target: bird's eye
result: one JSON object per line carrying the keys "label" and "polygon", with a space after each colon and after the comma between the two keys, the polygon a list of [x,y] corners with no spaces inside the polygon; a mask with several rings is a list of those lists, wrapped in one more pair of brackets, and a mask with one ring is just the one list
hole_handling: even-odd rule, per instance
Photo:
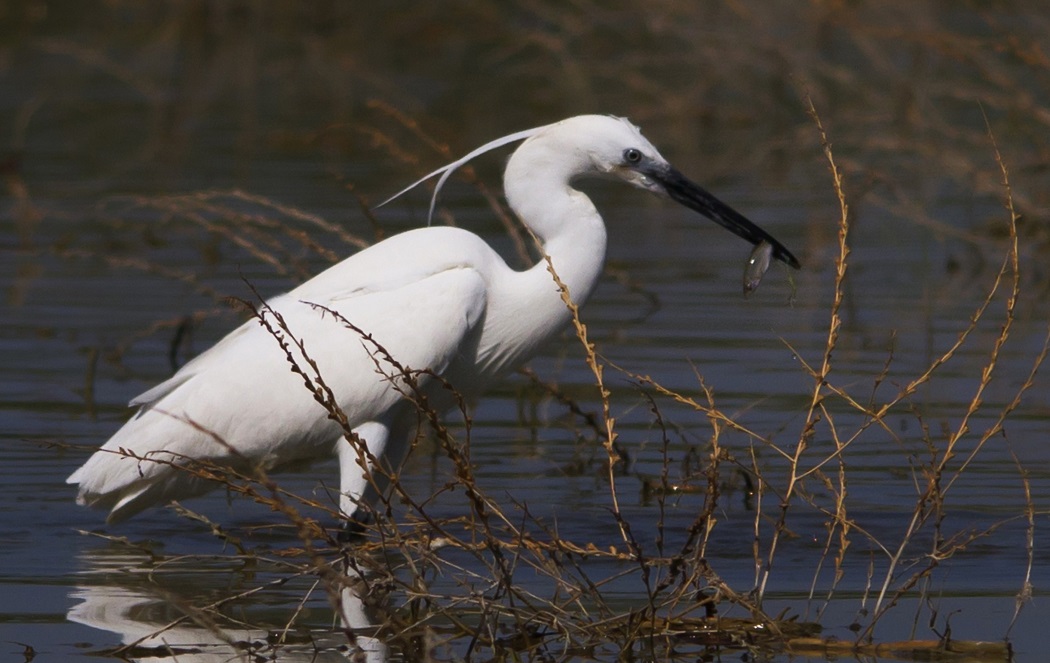
{"label": "bird's eye", "polygon": [[624,161],[628,164],[636,164],[640,162],[642,158],[642,153],[638,149],[632,148],[624,149],[623,156]]}

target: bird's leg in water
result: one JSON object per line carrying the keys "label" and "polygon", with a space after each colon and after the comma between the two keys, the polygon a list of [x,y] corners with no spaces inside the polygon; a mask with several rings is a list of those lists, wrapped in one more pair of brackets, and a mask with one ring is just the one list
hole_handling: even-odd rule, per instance
{"label": "bird's leg in water", "polygon": [[383,456],[390,437],[390,426],[380,422],[368,422],[354,429],[356,443],[341,437],[337,443],[337,453],[340,469],[340,511],[345,520],[343,531],[346,536],[363,533],[370,519],[367,504],[376,492],[378,478],[373,475],[374,470],[373,461]]}
{"label": "bird's leg in water", "polygon": [[345,519],[342,526],[335,537],[341,543],[346,543],[351,542],[362,537],[367,530],[368,526],[372,519],[370,513],[356,512]]}

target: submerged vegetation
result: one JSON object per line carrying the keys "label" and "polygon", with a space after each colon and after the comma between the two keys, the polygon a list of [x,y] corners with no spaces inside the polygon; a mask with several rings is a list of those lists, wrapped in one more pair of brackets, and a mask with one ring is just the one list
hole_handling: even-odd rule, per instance
{"label": "submerged vegetation", "polygon": [[[108,44],[107,28],[88,21],[80,40],[60,38],[62,17],[34,18],[30,2],[9,11],[32,39],[23,49],[68,63],[80,93],[101,78],[134,97],[136,124],[115,114],[72,143],[77,151],[117,143],[120,158],[64,172],[66,188],[39,196],[36,127],[70,112],[53,90],[15,95],[6,103],[13,148],[0,165],[10,200],[4,219],[18,237],[11,306],[25,302],[43,259],[179,283],[194,303],[115,342],[89,347],[81,395],[89,415],[98,415],[98,377],[134,374],[129,359],[147,343],[162,344],[173,367],[189,358],[194,333],[233,312],[257,316],[286,350],[293,369],[336,423],[345,421],[315,366],[294,363],[296,336],[258,300],[231,303],[228,282],[291,284],[394,231],[371,210],[372,195],[492,136],[596,108],[627,115],[650,133],[676,137],[678,153],[704,159],[704,180],[730,180],[760,169],[775,188],[805,188],[814,211],[802,242],[814,305],[804,311],[817,321],[806,339],[781,338],[783,372],[799,376],[786,420],[755,422],[751,408],[707,379],[702,357],[683,371],[694,378],[686,388],[618,361],[565,292],[575,322],[566,342],[584,380],[569,385],[529,368],[516,381],[525,401],[545,398],[563,444],[576,450],[562,477],[587,477],[600,528],[567,528],[553,507],[518,498],[472,459],[472,412],[437,413],[415,387],[419,374],[373,343],[377,368],[402,383],[422,422],[415,454],[429,453],[441,478],[432,494],[419,493],[395,470],[375,479],[382,492],[363,531],[348,543],[339,536],[335,492],[321,482],[308,493],[286,489],[282,477],[197,464],[185,468],[223,485],[239,506],[254,501],[271,513],[230,524],[177,504],[188,531],[214,539],[211,553],[96,531],[71,620],[102,622],[92,603],[122,593],[125,609],[151,615],[114,657],[173,657],[214,649],[245,658],[322,660],[358,649],[366,656],[418,659],[716,658],[722,654],[883,657],[917,660],[1007,660],[1012,623],[997,643],[978,643],[953,629],[938,603],[951,569],[990,539],[1012,537],[1017,617],[1033,594],[1037,526],[1048,513],[1009,432],[1038,385],[1050,335],[1038,305],[1050,282],[1038,259],[1049,243],[1045,179],[1050,121],[1050,16],[1005,2],[992,9],[908,3],[650,3],[644,12],[626,2],[409,3],[384,10],[383,31],[334,4],[267,3],[261,7],[160,2],[148,8],[117,0],[107,10],[135,28]],[[872,291],[854,285],[855,256],[887,217],[948,243],[944,271],[960,275],[949,312],[965,311],[922,337],[923,350],[902,346],[891,328],[869,336],[856,326]],[[316,206],[288,202],[281,191],[206,186],[189,165],[205,133],[249,163],[261,155],[298,151],[326,162],[330,197]],[[958,496],[993,449],[1016,487],[1016,512],[987,514]],[[466,169],[462,178],[484,197],[519,262],[537,259],[536,250],[489,187],[495,176]],[[62,198],[86,187],[94,204],[77,230],[49,233],[43,227],[72,221]],[[884,505],[859,496],[874,455],[892,472]],[[891,611],[914,610],[915,640],[887,643],[879,630]],[[429,48],[454,49],[460,24],[477,26],[470,51],[409,65]],[[159,191],[139,180],[120,195],[111,188],[139,168],[185,192]],[[645,285],[613,265],[608,275],[658,307]],[[359,175],[343,165],[345,154],[368,155],[377,172]],[[849,624],[850,640],[824,631],[830,615]],[[476,76],[449,76],[460,57],[480,68]],[[369,342],[346,320],[348,342]],[[414,91],[410,76],[430,81],[433,89]],[[439,219],[465,224],[448,206]],[[30,57],[11,44],[8,58]]]}

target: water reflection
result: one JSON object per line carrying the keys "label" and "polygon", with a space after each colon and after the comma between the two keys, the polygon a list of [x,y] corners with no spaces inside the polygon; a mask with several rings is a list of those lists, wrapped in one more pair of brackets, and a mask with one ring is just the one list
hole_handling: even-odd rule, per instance
{"label": "water reflection", "polygon": [[311,623],[307,626],[290,624],[287,611],[268,613],[252,602],[259,600],[253,588],[267,588],[259,573],[234,560],[212,560],[201,565],[189,558],[159,563],[147,550],[86,549],[79,557],[81,579],[68,596],[77,601],[66,614],[70,621],[114,634],[120,637],[121,646],[100,652],[128,660],[217,663],[234,660],[331,661],[351,660],[378,663],[390,660],[391,648],[376,635],[378,627],[370,607],[360,594],[364,586],[349,570],[345,584],[339,591],[338,621],[325,628],[315,613],[332,614],[323,595],[312,601],[308,592],[290,619],[305,617]]}

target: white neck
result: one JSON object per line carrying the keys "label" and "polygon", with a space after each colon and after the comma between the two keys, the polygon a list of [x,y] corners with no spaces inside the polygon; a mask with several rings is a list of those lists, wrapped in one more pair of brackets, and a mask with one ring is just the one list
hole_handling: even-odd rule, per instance
{"label": "white neck", "polygon": [[[569,185],[574,177],[589,170],[586,157],[579,153],[577,159],[567,159],[564,150],[543,140],[528,140],[509,159],[504,176],[504,191],[510,207],[540,240],[544,251],[550,258],[560,280],[567,286],[575,303],[582,304],[590,295],[601,273],[606,251],[606,228],[593,203],[586,195]],[[547,271],[546,261],[541,261],[528,272],[542,272],[546,282],[537,285],[542,290],[553,284],[553,279]]]}
{"label": "white neck", "polygon": [[[505,193],[510,207],[538,238],[560,281],[567,287],[573,303],[581,306],[593,292],[602,271],[606,248],[606,231],[603,221],[589,198],[569,185],[574,169],[565,167],[564,156],[556,160],[546,160],[546,148],[527,143],[510,158],[505,173]],[[512,275],[508,284],[510,291],[504,296],[511,301],[507,307],[500,305],[502,319],[497,325],[516,330],[518,339],[515,350],[496,361],[501,364],[525,359],[546,339],[559,332],[570,319],[569,312],[548,269],[547,260],[541,260],[530,269]],[[519,316],[527,316],[531,324],[521,325]]]}

